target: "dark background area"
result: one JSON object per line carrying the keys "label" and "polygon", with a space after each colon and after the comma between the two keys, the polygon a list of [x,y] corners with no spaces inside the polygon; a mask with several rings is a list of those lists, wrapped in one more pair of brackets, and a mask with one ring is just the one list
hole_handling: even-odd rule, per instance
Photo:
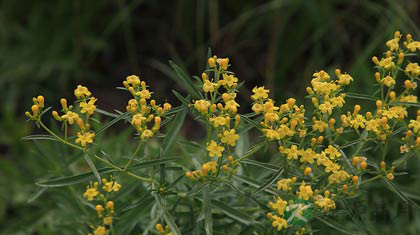
{"label": "dark background area", "polygon": [[[373,65],[369,58],[384,51],[385,43],[396,30],[413,34],[414,39],[419,39],[420,2],[415,0],[368,1],[364,0],[305,0],[263,1],[241,0],[212,1],[196,0],[166,1],[134,0],[69,1],[63,0],[54,1],[4,0],[0,2],[0,221],[0,231],[16,231],[31,219],[27,215],[33,210],[41,211],[38,204],[28,203],[29,199],[37,189],[33,182],[50,170],[49,165],[35,156],[32,143],[22,142],[21,137],[37,131],[34,125],[25,122],[26,118],[23,114],[31,105],[31,98],[41,94],[45,96],[47,105],[58,106],[60,97],[72,98],[73,90],[79,83],[87,86],[98,99],[97,104],[104,110],[124,109],[129,94],[114,88],[121,85],[127,75],[137,74],[150,85],[158,102],[168,101],[176,107],[179,103],[172,93],[172,88],[186,95],[167,61],[172,60],[193,75],[200,75],[205,68],[208,49],[220,57],[231,58],[232,69],[245,84],[240,93],[241,112],[250,112],[250,90],[256,85],[269,87],[274,100],[282,101],[289,97],[296,97],[299,103],[304,103],[305,87],[309,85],[313,72],[323,69],[332,72],[336,67],[351,74],[355,80],[349,89],[358,93],[371,93],[374,88]],[[183,133],[186,138],[191,137],[192,124],[186,123]],[[120,135],[122,124],[112,131],[113,135]]]}

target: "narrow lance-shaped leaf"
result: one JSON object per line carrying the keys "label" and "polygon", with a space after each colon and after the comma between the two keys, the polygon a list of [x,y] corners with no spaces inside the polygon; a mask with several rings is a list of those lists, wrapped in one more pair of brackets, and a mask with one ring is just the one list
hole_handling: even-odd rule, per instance
{"label": "narrow lance-shaped leaf", "polygon": [[[44,187],[60,187],[67,186],[80,183],[85,182],[95,177],[93,172],[86,172],[88,173],[84,173],[72,176],[65,177],[48,180],[35,183],[39,186]],[[98,170],[99,173],[104,174],[105,174],[117,171],[116,170],[112,168],[102,168]]]}
{"label": "narrow lance-shaped leaf", "polygon": [[170,66],[174,69],[179,79],[177,79],[177,83],[178,82],[195,98],[203,98],[202,95],[194,84],[192,80],[188,74],[180,67],[172,61],[169,61]]}
{"label": "narrow lance-shaped leaf", "polygon": [[101,178],[99,173],[94,164],[86,152],[84,155],[84,156],[87,163],[91,169],[98,181],[99,182],[101,182]]}
{"label": "narrow lance-shaped leaf", "polygon": [[184,120],[188,111],[188,109],[186,108],[177,113],[175,117],[172,121],[172,123],[169,128],[167,132],[167,134],[162,143],[163,153],[163,154],[167,155],[166,154],[172,145],[174,141],[184,122]]}
{"label": "narrow lance-shaped leaf", "polygon": [[259,192],[263,191],[272,185],[278,178],[283,172],[283,169],[279,169],[274,175],[273,173],[273,176],[258,188],[251,194],[253,195],[259,193]]}
{"label": "narrow lance-shaped leaf", "polygon": [[220,209],[228,216],[237,221],[246,225],[252,224],[254,221],[252,217],[236,209],[231,207],[220,201],[216,200],[211,200],[212,204]]}
{"label": "narrow lance-shaped leaf", "polygon": [[205,189],[203,193],[204,200],[203,211],[204,209],[204,214],[205,230],[207,235],[212,235],[213,233],[213,225],[212,212],[212,208],[208,189]]}
{"label": "narrow lance-shaped leaf", "polygon": [[176,235],[181,235],[181,233],[173,218],[166,207],[166,205],[165,204],[161,202],[163,200],[160,195],[156,195],[158,194],[154,195],[156,203],[160,208],[162,211],[163,217],[166,223],[170,228],[171,232],[175,234]]}
{"label": "narrow lance-shaped leaf", "polygon": [[387,187],[389,189],[395,193],[405,202],[417,209],[420,209],[420,206],[416,203],[414,202],[410,199],[392,182],[384,178],[382,178],[382,180]]}

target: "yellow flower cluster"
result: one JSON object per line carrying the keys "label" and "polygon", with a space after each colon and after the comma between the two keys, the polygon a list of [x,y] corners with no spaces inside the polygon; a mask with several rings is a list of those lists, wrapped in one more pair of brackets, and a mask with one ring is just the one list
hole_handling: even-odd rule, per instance
{"label": "yellow flower cluster", "polygon": [[162,224],[156,224],[155,227],[158,232],[159,235],[174,235],[170,230],[169,226],[166,226],[165,229],[163,228]]}
{"label": "yellow flower cluster", "polygon": [[[239,138],[239,134],[237,134],[236,129],[240,122],[240,115],[237,113],[239,105],[235,100],[237,94],[238,78],[231,72],[227,70],[229,66],[229,58],[218,58],[215,56],[208,59],[209,69],[201,75],[202,81],[202,90],[204,99],[195,100],[192,105],[194,108],[207,123],[210,131],[206,149],[212,161],[202,164],[202,169],[191,172],[187,172],[186,176],[191,179],[198,179],[208,175],[217,175],[222,163],[222,160],[225,152],[230,153],[230,148],[235,146]],[[233,156],[229,155],[228,160],[229,164],[222,165],[225,172],[233,172],[238,164],[233,160]]]}
{"label": "yellow flower cluster", "polygon": [[96,210],[99,223],[97,226],[92,226],[93,232],[94,235],[104,235],[108,233],[109,229],[112,225],[115,212],[114,202],[111,200],[109,200],[110,194],[112,192],[116,192],[120,190],[121,186],[116,180],[111,176],[109,180],[105,179],[102,179],[102,192],[98,191],[99,183],[97,181],[93,183],[91,181],[86,190],[82,195],[89,201],[97,200],[99,202],[94,209]]}
{"label": "yellow flower cluster", "polygon": [[34,96],[33,101],[34,104],[31,106],[32,114],[29,111],[25,112],[25,115],[31,119],[32,120],[36,120],[41,117],[39,117],[41,113],[43,108],[44,108],[44,104],[45,100],[43,96],[39,96],[35,98]]}
{"label": "yellow flower cluster", "polygon": [[133,75],[129,75],[123,83],[124,87],[132,94],[134,98],[129,100],[126,109],[132,115],[131,119],[131,123],[136,129],[142,140],[148,139],[154,136],[159,130],[161,126],[162,117],[165,113],[171,109],[171,105],[168,103],[164,103],[163,106],[157,105],[155,100],[151,99],[152,93],[148,89],[146,82],[140,80],[139,76]]}

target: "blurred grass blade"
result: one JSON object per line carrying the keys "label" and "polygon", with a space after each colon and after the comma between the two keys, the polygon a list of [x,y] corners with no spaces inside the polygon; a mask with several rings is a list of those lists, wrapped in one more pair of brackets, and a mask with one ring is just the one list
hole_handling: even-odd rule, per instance
{"label": "blurred grass blade", "polygon": [[179,158],[173,157],[175,158],[169,158],[153,160],[144,161],[144,162],[137,163],[128,168],[129,169],[137,169],[149,167],[166,163],[178,160]]}
{"label": "blurred grass blade", "polygon": [[389,189],[399,196],[402,200],[412,206],[417,209],[420,209],[420,206],[416,203],[410,199],[392,182],[384,178],[382,178],[382,180],[387,187]]}
{"label": "blurred grass blade", "polygon": [[167,133],[163,141],[162,142],[163,153],[165,156],[168,152],[168,151],[173,144],[174,141],[184,122],[184,120],[188,111],[186,107],[182,110],[180,110],[172,121],[172,123],[167,131]]}
{"label": "blurred grass blade", "polygon": [[[84,173],[72,176],[54,179],[38,182],[35,184],[41,187],[61,187],[76,184],[87,181],[95,177],[93,172],[86,172],[88,173]],[[117,171],[116,170],[112,168],[102,168],[98,170],[99,173],[104,174],[105,174]]]}
{"label": "blurred grass blade", "polygon": [[363,94],[351,93],[344,93],[346,94],[346,98],[347,97],[358,99],[371,100],[375,101],[378,99],[372,96]]}
{"label": "blurred grass blade", "polygon": [[185,98],[180,94],[176,91],[174,90],[172,90],[173,94],[179,99],[177,100],[180,100],[183,104],[188,105],[190,104],[189,97],[190,97],[189,95]]}
{"label": "blurred grass blade", "polygon": [[170,228],[171,232],[175,234],[176,235],[181,235],[181,233],[175,222],[173,218],[169,212],[166,206],[166,205],[161,202],[163,200],[160,195],[156,195],[158,194],[154,195],[155,199],[155,200],[162,211],[163,217],[166,223]]}
{"label": "blurred grass blade", "polygon": [[281,168],[268,180],[253,192],[251,195],[254,195],[262,191],[263,191],[272,185],[278,178],[283,172],[284,170]]}
{"label": "blurred grass blade", "polygon": [[324,223],[332,228],[336,229],[336,230],[341,232],[345,234],[354,235],[364,235],[364,233],[356,232],[354,230],[350,230],[346,228],[342,225],[329,221],[323,219],[318,216],[313,217],[320,221]]}
{"label": "blurred grass blade", "polygon": [[241,161],[241,163],[254,165],[271,171],[277,171],[280,169],[276,166],[268,163],[265,163],[253,160],[247,159],[245,159]]}
{"label": "blurred grass blade", "polygon": [[41,188],[31,195],[27,201],[27,203],[32,203],[34,201],[44,193],[47,189],[46,187],[43,187]]}
{"label": "blurred grass blade", "polygon": [[100,184],[101,182],[101,178],[99,173],[94,164],[86,152],[84,155],[84,156],[87,163],[91,169],[97,179]]}
{"label": "blurred grass blade", "polygon": [[110,117],[116,118],[120,115],[118,114],[110,113],[110,112],[97,108],[95,111],[99,113],[103,114]]}
{"label": "blurred grass blade", "polygon": [[49,140],[58,141],[54,136],[48,135],[30,135],[28,136],[22,137],[21,140]]}
{"label": "blurred grass blade", "polygon": [[177,83],[178,82],[179,82],[181,86],[185,88],[188,92],[190,94],[194,97],[192,98],[203,98],[202,95],[197,88],[193,83],[193,82],[189,75],[180,67],[172,61],[170,59],[169,63],[170,65],[176,73],[178,77]]}
{"label": "blurred grass blade", "polygon": [[95,133],[96,136],[100,134],[104,131],[110,127],[115,124],[122,119],[127,118],[129,116],[129,112],[125,112],[125,113],[119,115],[115,118],[109,122],[101,126]]}
{"label": "blurred grass blade", "polygon": [[239,160],[242,161],[242,159],[246,158],[252,155],[260,149],[265,146],[266,143],[265,142],[261,142],[261,143],[256,144],[250,148],[247,152],[242,155]]}
{"label": "blurred grass blade", "polygon": [[212,212],[212,208],[210,199],[209,194],[209,189],[205,189],[207,190],[204,190],[203,195],[204,200],[203,203],[204,217],[205,227],[205,231],[207,235],[213,235],[213,225]]}
{"label": "blurred grass blade", "polygon": [[249,225],[253,223],[254,221],[252,217],[247,214],[240,211],[225,204],[220,201],[216,200],[211,200],[212,204],[222,210],[226,215],[235,220],[246,225]]}

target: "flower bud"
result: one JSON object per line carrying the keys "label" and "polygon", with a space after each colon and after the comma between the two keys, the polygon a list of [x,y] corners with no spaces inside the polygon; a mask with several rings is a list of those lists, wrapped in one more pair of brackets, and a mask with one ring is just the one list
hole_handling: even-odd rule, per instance
{"label": "flower bud", "polygon": [[304,174],[307,175],[311,174],[312,170],[310,167],[306,167],[304,171]]}
{"label": "flower bud", "polygon": [[38,116],[39,112],[39,106],[37,105],[32,105],[31,109],[33,113],[33,117],[36,118]]}
{"label": "flower bud", "polygon": [[39,103],[40,108],[43,108],[44,106],[44,97],[42,96],[38,96],[37,99],[38,105]]}

